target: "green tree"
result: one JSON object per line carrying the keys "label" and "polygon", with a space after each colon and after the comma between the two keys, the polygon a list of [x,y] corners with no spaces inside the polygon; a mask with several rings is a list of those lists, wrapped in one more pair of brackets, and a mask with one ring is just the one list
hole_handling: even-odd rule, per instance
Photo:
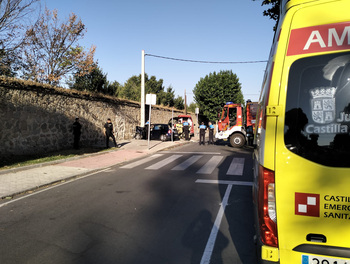
{"label": "green tree", "polygon": [[[138,76],[134,75],[128,79],[120,89],[119,97],[127,99],[136,101],[140,101],[141,99],[141,75]],[[163,80],[161,79],[157,80],[155,76],[151,76],[150,79],[146,73],[145,76],[145,94],[151,93],[157,95],[157,104],[161,104],[160,103],[163,99],[164,95],[164,91]]]}
{"label": "green tree", "polygon": [[174,93],[172,86],[170,86],[166,89],[168,90],[165,92],[160,93],[161,98],[160,103],[165,106],[173,107],[174,105],[175,96]]}
{"label": "green tree", "polygon": [[239,103],[243,104],[244,100],[243,95],[241,91],[241,84],[236,74],[231,71],[221,71],[218,73],[215,72],[211,73],[205,77],[200,79],[193,90],[194,95],[194,99],[200,109],[200,113],[208,119],[213,121],[217,119],[218,110],[222,108],[222,107],[226,102],[231,101],[235,103]]}
{"label": "green tree", "polygon": [[97,64],[89,74],[81,75],[78,71],[73,77],[73,81],[68,84],[71,89],[75,89],[81,91],[86,91],[97,92],[109,95],[116,96],[118,95],[119,87],[120,89],[120,85],[116,80],[112,83],[107,80],[107,74],[104,74],[101,68]]}
{"label": "green tree", "polygon": [[128,79],[120,89],[119,96],[118,94],[119,97],[135,101],[140,101],[141,94],[140,90],[141,84],[141,78],[140,74],[139,76],[134,75]]}
{"label": "green tree", "polygon": [[[271,7],[263,11],[263,15],[266,16],[267,16],[271,19],[276,21],[276,23],[273,29],[274,31],[276,30],[279,17],[280,0],[263,0],[261,4],[263,6],[265,6],[266,5]],[[255,1],[257,0],[252,0]]]}
{"label": "green tree", "polygon": [[106,84],[107,80],[106,76],[98,66],[96,66],[90,73],[83,75],[81,75],[80,71],[74,74],[74,82],[72,86],[70,86],[71,89],[75,89],[81,91],[86,91],[101,92],[103,88],[104,85]]}
{"label": "green tree", "polygon": [[198,107],[196,103],[192,102],[191,103],[188,107],[187,110],[190,112],[195,113],[195,109]]}
{"label": "green tree", "polygon": [[113,95],[117,97],[119,94],[119,92],[121,87],[120,83],[116,81],[112,82],[107,81],[106,88],[106,92],[104,93],[111,95]]}
{"label": "green tree", "polygon": [[184,99],[180,96],[178,96],[174,101],[174,106],[176,109],[183,110],[184,108]]}
{"label": "green tree", "polygon": [[164,90],[163,81],[163,79],[161,79],[157,80],[155,76],[151,76],[149,79],[147,74],[145,74],[145,90],[146,94],[150,93],[153,94],[157,94]]}

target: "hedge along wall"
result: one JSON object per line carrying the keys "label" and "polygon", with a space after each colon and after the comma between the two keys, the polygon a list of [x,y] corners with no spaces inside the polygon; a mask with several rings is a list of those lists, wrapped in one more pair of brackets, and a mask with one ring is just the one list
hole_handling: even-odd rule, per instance
{"label": "hedge along wall", "polygon": [[[140,125],[140,103],[97,94],[93,94],[60,88],[55,88],[38,84],[4,78],[0,78],[0,155],[26,155],[43,153],[72,148],[73,144],[72,124],[77,116],[82,126],[81,143],[82,147],[103,147],[105,143],[103,131],[103,125],[110,117],[115,128],[115,133],[117,140],[133,138],[136,125]],[[167,123],[172,115],[172,110],[168,108],[159,106],[152,106],[152,123]],[[174,116],[182,113],[182,111],[176,110]]]}

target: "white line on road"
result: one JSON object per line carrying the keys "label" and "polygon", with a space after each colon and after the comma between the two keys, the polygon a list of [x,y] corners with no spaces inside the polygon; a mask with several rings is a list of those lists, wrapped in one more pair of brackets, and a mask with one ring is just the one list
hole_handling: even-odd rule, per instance
{"label": "white line on road", "polygon": [[201,155],[194,155],[182,163],[173,168],[172,170],[176,170],[179,171],[184,170],[200,159],[203,156]]}
{"label": "white line on road", "polygon": [[146,168],[146,169],[151,170],[156,170],[161,168],[174,161],[182,156],[183,155],[173,155],[169,157],[154,164]]}
{"label": "white line on road", "polygon": [[233,158],[233,159],[227,172],[227,175],[237,175],[242,176],[243,174],[244,165],[245,159],[243,158]]}
{"label": "white line on road", "polygon": [[200,264],[209,264],[212,254],[217,236],[223,216],[226,207],[228,203],[228,199],[231,191],[232,189],[232,185],[228,185],[221,205],[213,227],[205,248]]}
{"label": "white line on road", "polygon": [[222,153],[216,152],[183,152],[167,151],[163,151],[160,153],[165,153],[180,154],[202,154],[200,155],[206,154],[215,155],[219,155]]}
{"label": "white line on road", "polygon": [[213,171],[217,166],[223,158],[223,156],[213,156],[201,169],[197,171],[197,174],[211,174]]}
{"label": "white line on road", "polygon": [[227,188],[217,216],[212,229],[203,254],[200,264],[209,264],[215,244],[217,236],[223,216],[226,207],[228,203],[228,199],[230,195],[232,188],[233,185],[253,186],[253,182],[232,181],[214,180],[210,180],[198,179],[197,178],[196,183],[201,183],[222,184],[227,184],[228,186]]}
{"label": "white line on road", "polygon": [[151,156],[140,160],[126,165],[119,168],[133,168],[137,166],[141,165],[150,161],[161,156],[163,156],[163,154],[155,154]]}
{"label": "white line on road", "polygon": [[253,186],[253,184],[252,182],[236,181],[217,180],[210,180],[202,179],[198,179],[197,178],[196,183],[202,183],[219,184],[223,184],[234,185],[249,186]]}

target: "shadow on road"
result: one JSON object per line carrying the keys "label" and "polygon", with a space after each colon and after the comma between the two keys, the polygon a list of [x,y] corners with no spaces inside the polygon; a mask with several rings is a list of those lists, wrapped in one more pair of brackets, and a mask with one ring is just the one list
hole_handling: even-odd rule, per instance
{"label": "shadow on road", "polygon": [[[196,264],[200,263],[203,256],[203,251],[206,247],[206,243],[210,234],[214,224],[212,220],[212,214],[207,210],[202,210],[189,226],[182,238],[182,242],[184,246],[192,249],[191,264]],[[212,258],[216,260],[215,263],[219,264],[223,263],[221,255],[222,250],[228,245],[228,239],[224,236],[222,232],[218,231],[217,240],[219,246],[216,249]]]}

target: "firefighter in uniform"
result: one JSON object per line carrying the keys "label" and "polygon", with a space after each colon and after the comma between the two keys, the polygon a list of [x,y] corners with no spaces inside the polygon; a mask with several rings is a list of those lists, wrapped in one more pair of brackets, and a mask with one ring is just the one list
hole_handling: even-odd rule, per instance
{"label": "firefighter in uniform", "polygon": [[206,125],[205,127],[204,123],[203,121],[199,127],[200,131],[200,136],[199,145],[203,144],[204,146],[205,144],[205,135]]}
{"label": "firefighter in uniform", "polygon": [[179,138],[183,138],[183,125],[180,119],[176,125],[176,128],[178,132]]}

